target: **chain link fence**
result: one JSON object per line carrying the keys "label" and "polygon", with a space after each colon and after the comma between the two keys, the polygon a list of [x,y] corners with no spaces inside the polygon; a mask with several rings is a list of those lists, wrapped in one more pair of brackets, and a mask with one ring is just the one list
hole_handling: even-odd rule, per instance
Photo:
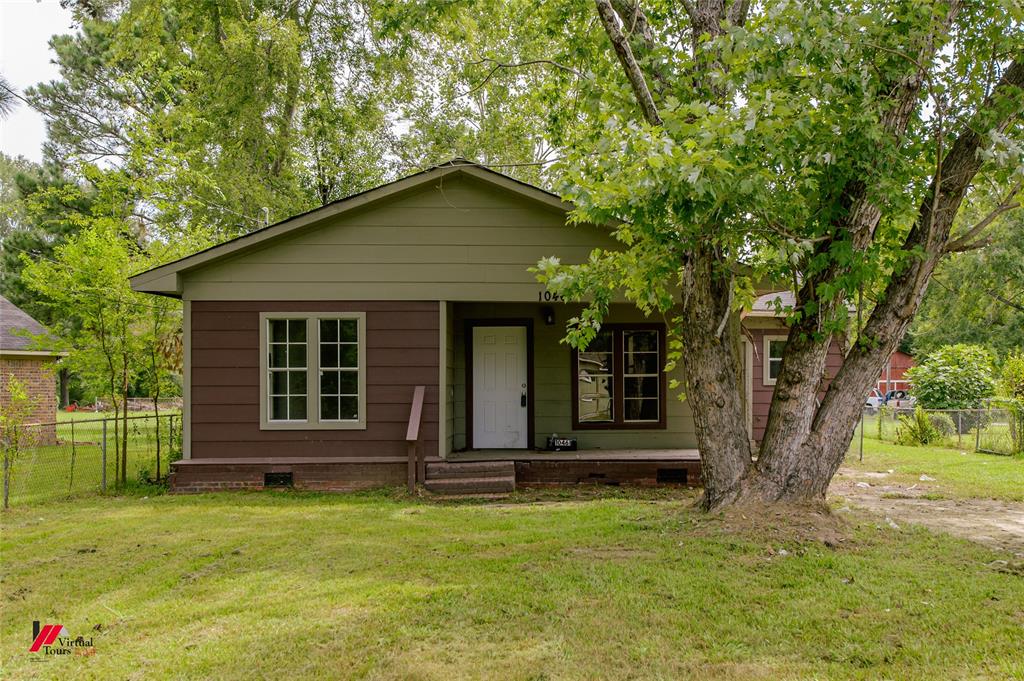
{"label": "chain link fence", "polygon": [[181,415],[173,413],[164,415],[131,415],[126,419],[113,417],[85,418],[20,426],[20,433],[0,433],[0,444],[3,448],[6,501],[11,505],[36,502],[79,494],[101,492],[129,483],[155,483],[166,477],[171,462],[181,457]]}
{"label": "chain link fence", "polygon": [[[1014,455],[1024,453],[1024,414],[1019,410],[1002,407],[989,407],[977,409],[921,409],[921,417],[912,408],[901,409],[865,407],[854,443],[861,442],[860,454],[863,452],[863,442],[864,438],[904,445],[924,445],[1000,455]],[[927,434],[926,441],[922,442],[920,436],[923,431]],[[928,422],[919,423],[922,416]]]}

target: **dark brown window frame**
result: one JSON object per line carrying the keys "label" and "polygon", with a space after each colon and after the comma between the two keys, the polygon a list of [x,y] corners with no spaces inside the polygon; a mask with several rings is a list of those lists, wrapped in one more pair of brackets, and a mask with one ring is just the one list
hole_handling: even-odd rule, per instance
{"label": "dark brown window frame", "polygon": [[[602,325],[601,330],[613,332],[613,368],[612,372],[614,389],[613,400],[613,422],[579,422],[578,349],[572,349],[570,365],[572,402],[572,430],[663,430],[667,428],[667,375],[664,369],[666,362],[666,329],[664,324],[656,323],[616,323]],[[624,360],[622,335],[624,331],[658,331],[659,379],[659,421],[635,422],[624,421]]]}

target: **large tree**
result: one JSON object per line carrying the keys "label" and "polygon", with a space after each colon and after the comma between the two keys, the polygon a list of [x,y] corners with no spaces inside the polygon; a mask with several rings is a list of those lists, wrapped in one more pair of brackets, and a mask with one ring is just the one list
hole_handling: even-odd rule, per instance
{"label": "large tree", "polygon": [[[618,63],[614,78],[597,66],[587,86],[591,134],[575,139],[563,168],[567,194],[577,202],[579,218],[620,221],[615,232],[626,248],[619,252],[596,253],[586,265],[567,267],[550,260],[540,263],[540,278],[562,294],[591,303],[570,329],[569,341],[581,346],[592,338],[617,290],[647,310],[669,313],[703,461],[704,505],[710,509],[735,503],[820,502],[850,443],[866,393],[908,329],[936,267],[947,254],[984,244],[987,230],[1015,205],[1021,177],[1021,114],[1024,109],[1024,44],[1020,6],[997,2],[948,0],[887,2],[688,0],[681,3],[596,0],[596,15],[606,37],[606,58]],[[796,294],[795,308],[788,310],[789,337],[760,449],[753,452],[746,429],[740,379],[740,313],[757,286],[786,281]],[[829,344],[839,336],[853,339],[822,397]],[[974,224],[957,221],[965,203],[986,208]],[[852,318],[850,304],[861,306],[862,324]]]}

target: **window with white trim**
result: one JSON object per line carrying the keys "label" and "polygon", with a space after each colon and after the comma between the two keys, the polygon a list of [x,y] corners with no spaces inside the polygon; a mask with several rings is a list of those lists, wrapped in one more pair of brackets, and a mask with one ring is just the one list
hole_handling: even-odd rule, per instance
{"label": "window with white trim", "polygon": [[365,314],[361,312],[338,313],[261,313],[261,429],[365,429]]}
{"label": "window with white trim", "polygon": [[764,337],[764,348],[763,381],[763,385],[775,385],[781,368],[782,360],[787,340],[786,336],[773,335]]}
{"label": "window with white trim", "polygon": [[305,319],[269,319],[268,325],[269,350],[267,354],[269,377],[269,419],[275,421],[305,421],[307,417],[308,378],[307,323]]}
{"label": "window with white trim", "polygon": [[359,416],[359,364],[358,321],[354,319],[320,319],[318,340],[320,356],[319,380],[320,396],[319,416],[321,421],[356,421]]}

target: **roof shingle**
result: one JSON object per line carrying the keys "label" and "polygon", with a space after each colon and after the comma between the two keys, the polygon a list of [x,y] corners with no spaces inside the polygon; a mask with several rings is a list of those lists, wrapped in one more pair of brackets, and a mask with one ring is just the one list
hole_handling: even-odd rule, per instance
{"label": "roof shingle", "polygon": [[[29,352],[36,351],[58,350],[60,345],[56,338],[51,335],[44,326],[27,314],[4,297],[0,295],[0,350]],[[46,334],[46,340],[42,343],[37,341],[35,337]]]}

